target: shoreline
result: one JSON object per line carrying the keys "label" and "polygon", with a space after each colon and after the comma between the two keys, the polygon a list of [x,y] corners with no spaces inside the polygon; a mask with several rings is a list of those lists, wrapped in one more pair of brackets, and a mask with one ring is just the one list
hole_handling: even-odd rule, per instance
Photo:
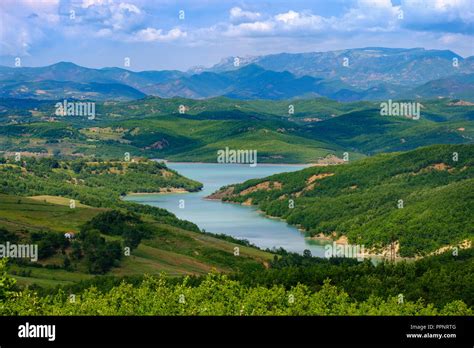
{"label": "shoreline", "polygon": [[[223,196],[213,197],[219,190],[209,195],[201,197],[201,199],[209,201],[219,201],[222,203],[229,203],[244,206],[255,206],[256,208],[256,212],[266,218],[283,222],[297,229],[303,236],[306,240],[310,241],[321,242],[328,245],[334,244],[342,246],[357,246],[354,244],[350,244],[346,235],[342,235],[338,239],[336,235],[330,236],[323,235],[322,233],[314,236],[306,236],[307,231],[299,225],[290,225],[285,219],[281,217],[269,215],[260,209],[250,201],[241,202],[227,201],[222,200]],[[390,253],[390,246],[386,246],[379,248],[374,247],[366,249],[364,248],[364,253],[360,255],[362,259],[389,260],[393,260],[394,262],[405,261],[414,261],[423,257],[424,256],[405,257],[399,256],[399,245],[395,250],[395,255],[393,258]],[[127,193],[127,196],[154,195],[161,195],[181,193],[193,193],[181,188],[169,188],[161,190],[158,192],[135,192]],[[221,163],[201,162],[167,162],[165,163],[188,164],[212,164],[217,165]],[[303,166],[299,164],[261,164],[261,166]],[[305,166],[310,167],[318,164],[305,164]],[[248,166],[248,164],[233,164],[239,166]]]}
{"label": "shoreline", "polygon": [[[354,246],[354,244],[349,244],[347,236],[343,235],[337,239],[321,234],[321,233],[315,236],[309,237],[305,235],[307,231],[299,225],[291,225],[283,218],[276,216],[269,215],[263,211],[257,208],[256,212],[262,215],[266,218],[277,220],[284,222],[290,226],[294,227],[303,234],[305,239],[312,241],[327,242],[324,244],[331,245],[334,243],[338,245],[344,246],[349,245]],[[390,260],[391,256],[384,253],[384,250],[389,247],[388,245],[386,248],[382,248],[382,252],[378,253],[374,252],[372,248],[366,251],[364,247],[364,253],[360,256],[364,259],[375,259],[381,261],[386,260]],[[394,262],[407,261],[415,261],[421,257],[400,257],[397,252],[394,258]],[[252,204],[245,204],[237,202],[229,201],[224,201],[218,198],[207,198],[207,197],[203,199],[214,201],[220,201],[223,203],[237,204],[243,206],[256,206]]]}
{"label": "shoreline", "polygon": [[[246,163],[225,163],[209,162],[195,161],[197,162],[185,161],[171,161],[160,159],[152,159],[150,160],[163,162],[166,164],[210,164],[219,165],[223,164],[240,166],[244,166],[252,168],[256,168],[255,167],[251,167],[250,164]],[[299,166],[312,167],[310,166],[319,165],[316,163],[257,163],[256,167],[261,166]]]}
{"label": "shoreline", "polygon": [[161,191],[155,192],[130,192],[125,195],[128,196],[147,195],[161,195],[166,194],[183,193],[190,193],[192,192],[185,189],[173,188],[170,189],[165,189]]}

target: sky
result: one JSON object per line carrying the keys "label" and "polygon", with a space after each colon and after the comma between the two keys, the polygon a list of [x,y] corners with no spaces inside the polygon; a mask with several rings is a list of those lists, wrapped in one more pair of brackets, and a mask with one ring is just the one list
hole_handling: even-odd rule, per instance
{"label": "sky", "polygon": [[241,57],[286,52],[315,52],[366,47],[386,47],[440,49],[449,49],[464,57],[474,55],[474,0],[249,0],[135,0],[0,0],[0,65],[14,66],[16,58],[20,58],[21,66],[45,66],[66,60],[84,66],[95,68],[116,66],[136,71],[173,69],[184,70],[198,66],[210,67],[226,57]]}

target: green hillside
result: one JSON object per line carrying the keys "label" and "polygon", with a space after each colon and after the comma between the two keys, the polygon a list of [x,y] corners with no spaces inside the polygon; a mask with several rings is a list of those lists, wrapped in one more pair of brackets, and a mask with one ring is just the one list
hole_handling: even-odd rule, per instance
{"label": "green hillside", "polygon": [[[309,236],[322,234],[333,237],[348,236],[349,243],[361,244],[379,251],[394,243],[399,245],[400,256],[426,255],[446,246],[470,243],[474,236],[471,223],[474,219],[474,145],[435,145],[403,153],[383,154],[344,165],[308,168],[298,172],[278,174],[265,178],[253,180],[221,189],[214,197],[233,202],[252,202],[267,214],[284,218],[287,222],[303,227]],[[290,207],[289,200],[294,200],[294,208]]]}
{"label": "green hillside", "polygon": [[[26,156],[36,155],[51,156],[83,156],[109,158],[122,158],[127,151],[133,157],[164,158],[177,161],[204,162],[216,162],[218,150],[226,148],[257,150],[259,163],[315,163],[329,155],[341,158],[346,151],[354,159],[380,152],[402,151],[433,144],[453,144],[472,143],[474,138],[472,123],[474,115],[474,106],[467,101],[446,99],[422,101],[421,116],[418,121],[401,116],[380,116],[380,103],[340,103],[319,98],[306,100],[282,101],[238,101],[222,97],[203,100],[192,100],[181,98],[162,99],[149,97],[139,101],[98,103],[95,119],[89,120],[85,117],[58,117],[54,115],[54,102],[49,103],[6,99],[0,99],[0,147],[8,157],[19,151]],[[291,105],[295,113],[288,113]],[[181,105],[185,113],[178,112]]]}
{"label": "green hillside", "polygon": [[[261,264],[271,259],[273,255],[249,246],[248,243],[203,233],[193,223],[177,219],[174,215],[163,209],[122,201],[119,196],[129,192],[156,192],[174,190],[196,191],[202,184],[183,177],[162,164],[149,161],[131,162],[109,161],[60,161],[49,159],[28,159],[19,164],[13,161],[0,164],[0,243],[38,244],[38,261],[23,259],[14,259],[11,271],[21,285],[33,284],[48,286],[71,283],[91,278],[94,274],[107,274],[121,276],[166,273],[173,276],[189,274],[203,274],[215,269],[224,273]],[[64,233],[75,233],[73,240],[66,238]],[[240,249],[238,257],[234,255],[236,246]]]}

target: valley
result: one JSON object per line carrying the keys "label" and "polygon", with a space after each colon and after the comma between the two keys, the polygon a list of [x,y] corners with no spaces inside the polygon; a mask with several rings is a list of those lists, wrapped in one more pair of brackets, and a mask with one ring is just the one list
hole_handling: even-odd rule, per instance
{"label": "valley", "polygon": [[[130,276],[166,272],[172,276],[206,273],[213,269],[224,272],[265,262],[271,259],[271,254],[252,248],[233,239],[220,239],[212,235],[202,234],[195,224],[176,218],[173,214],[165,210],[122,201],[119,197],[127,192],[155,192],[158,187],[168,188],[181,187],[194,191],[200,189],[201,184],[183,177],[161,164],[154,162],[61,162],[46,159],[32,160],[19,165],[14,162],[0,164],[0,184],[3,192],[0,196],[0,236],[2,242],[13,240],[28,243],[39,242],[40,258],[38,264],[19,259],[11,269],[21,285],[35,284],[49,287],[89,279],[95,274],[108,274],[118,276]],[[109,255],[100,249],[101,244],[112,251],[112,242],[118,254]],[[237,259],[232,253],[237,246],[241,252]],[[66,232],[77,236],[71,240],[65,237]],[[90,237],[76,238],[83,235],[90,230]],[[86,227],[89,223],[95,227]]]}
{"label": "valley", "polygon": [[[323,245],[304,238],[303,234],[296,228],[292,228],[285,223],[274,219],[269,219],[251,207],[245,207],[233,204],[224,204],[219,201],[207,199],[209,195],[222,186],[253,178],[259,178],[276,173],[298,171],[306,166],[270,165],[259,165],[252,167],[247,165],[225,164],[167,163],[168,166],[188,177],[203,183],[203,189],[198,192],[182,194],[140,195],[134,195],[126,197],[128,201],[155,206],[168,210],[180,218],[193,222],[202,230],[213,233],[224,234],[240,239],[244,239],[260,248],[274,250],[282,248],[288,251],[303,254],[304,250],[310,250],[313,256],[324,257],[324,250]],[[184,207],[180,205],[180,201],[184,203]]]}
{"label": "valley", "polygon": [[[353,160],[380,152],[403,151],[435,143],[455,144],[472,142],[474,136],[472,125],[473,105],[450,99],[430,100],[422,102],[420,119],[415,120],[400,116],[380,116],[380,103],[339,103],[323,99],[278,102],[264,101],[235,101],[225,98],[203,100],[147,98],[141,101],[127,102],[110,102],[97,105],[95,118],[71,116],[58,117],[54,113],[54,102],[0,99],[0,107],[10,111],[0,114],[0,144],[3,151],[12,155],[17,152],[34,153],[38,156],[98,157],[109,158],[124,158],[125,152],[134,157],[163,158],[174,161],[197,162],[217,162],[217,151],[227,148],[257,150],[260,163],[310,163],[327,162],[328,156],[342,158],[345,151]],[[180,114],[179,106],[186,105],[186,114]],[[294,106],[294,114],[288,114],[288,105]],[[16,105],[14,110],[9,107],[12,103]]]}
{"label": "valley", "polygon": [[[376,48],[247,57],[236,68],[227,57],[212,67],[194,71],[134,71],[118,68],[93,69],[66,62],[35,68],[0,68],[0,243],[17,243],[38,246],[38,262],[15,257],[0,263],[0,282],[9,285],[0,290],[0,313],[25,314],[29,296],[36,300],[35,314],[131,315],[137,313],[175,315],[472,315],[474,257],[472,253],[474,209],[473,175],[474,101],[472,94],[472,57],[463,58],[450,51]],[[75,293],[85,307],[69,306],[66,293]],[[112,303],[116,292],[125,298],[117,307],[95,303]],[[298,308],[286,299],[298,293]],[[140,304],[130,305],[129,299],[140,298]],[[406,296],[406,303],[400,304],[400,295]],[[350,64],[338,66],[345,57]],[[461,64],[453,69],[452,58]]]}
{"label": "valley", "polygon": [[474,0],[185,0],[1,0],[0,5],[0,347],[73,346],[289,346],[382,347],[417,346],[472,347],[474,307]]}

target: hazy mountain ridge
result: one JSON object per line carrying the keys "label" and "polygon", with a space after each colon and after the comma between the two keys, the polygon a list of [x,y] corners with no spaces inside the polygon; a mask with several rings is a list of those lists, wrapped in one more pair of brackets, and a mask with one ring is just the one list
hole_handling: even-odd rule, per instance
{"label": "hazy mountain ridge", "polygon": [[[88,97],[98,99],[134,100],[149,95],[169,98],[174,96],[198,99],[221,96],[244,100],[263,99],[275,100],[324,97],[339,101],[376,100],[399,98],[407,99],[440,97],[461,98],[474,101],[471,74],[474,74],[474,57],[464,58],[451,51],[444,50],[368,48],[335,51],[292,54],[284,53],[255,57],[242,57],[236,62],[234,57],[227,57],[209,69],[198,68],[183,72],[172,70],[136,72],[120,68],[109,68],[95,69],[82,67],[72,63],[62,62],[45,67],[33,68],[18,68],[0,67],[1,96],[17,98],[43,98],[56,99],[68,96],[52,86],[42,85],[40,94],[30,93],[37,83],[47,81],[68,82],[69,94],[79,99],[87,88],[78,84],[104,84],[89,86],[92,92]],[[107,94],[107,84],[113,91]]]}
{"label": "hazy mountain ridge", "polygon": [[64,98],[79,99],[102,100],[130,100],[144,98],[147,95],[134,88],[127,85],[115,83],[102,83],[92,82],[88,83],[65,81],[41,80],[39,81],[27,81],[10,84],[4,84],[0,82],[1,87],[0,96],[10,98],[31,98],[43,100],[51,100]]}
{"label": "hazy mountain ridge", "polygon": [[[474,61],[473,57],[464,58],[449,50],[426,50],[422,48],[404,49],[372,47],[362,48],[323,52],[297,53],[283,53],[240,59],[239,63],[240,67],[250,64],[256,64],[268,70],[281,71],[288,71],[298,76],[305,75],[328,79],[340,79],[353,86],[364,89],[375,86],[381,83],[388,83],[408,86],[414,83],[418,84],[460,73],[474,73]],[[237,69],[233,64],[233,59],[226,58],[208,70],[215,71],[223,71]],[[453,59],[457,59],[457,68],[453,63]],[[344,65],[344,58],[347,58],[347,66]]]}

